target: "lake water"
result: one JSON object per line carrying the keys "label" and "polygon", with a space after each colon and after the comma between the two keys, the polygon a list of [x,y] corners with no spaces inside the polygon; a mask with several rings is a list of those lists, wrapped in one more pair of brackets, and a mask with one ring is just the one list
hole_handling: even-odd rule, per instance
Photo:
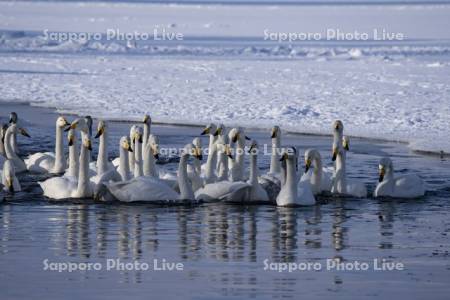
{"label": "lake water", "polygon": [[[448,160],[435,156],[423,156],[411,153],[404,144],[371,141],[353,138],[351,142],[351,151],[348,157],[348,176],[363,179],[372,192],[377,180],[377,162],[382,155],[392,156],[398,173],[417,172],[426,180],[429,191],[421,200],[391,200],[336,198],[322,199],[322,205],[305,208],[279,208],[272,206],[246,206],[215,204],[169,207],[140,204],[107,204],[90,201],[55,202],[44,198],[36,182],[45,177],[28,174],[20,175],[23,191],[12,196],[8,195],[0,206],[0,294],[2,299],[49,298],[77,299],[94,297],[107,299],[172,298],[192,299],[235,298],[336,298],[388,296],[398,298],[424,298],[432,295],[434,299],[447,299],[450,291],[449,237],[450,233],[450,164]],[[50,110],[25,106],[1,104],[2,117],[15,110],[32,136],[31,140],[19,137],[21,152],[26,153],[53,149],[55,113]],[[154,125],[152,131],[160,136],[162,146],[182,146],[200,133],[202,128]],[[302,155],[307,147],[320,149],[326,163],[330,164],[331,137],[289,135],[283,135],[283,144],[299,145]],[[101,270],[62,272],[45,270],[46,263],[97,263]],[[265,263],[316,263],[322,270],[283,272],[265,269]],[[343,263],[361,262],[370,265],[367,271],[327,270],[327,260],[336,258]],[[119,137],[127,134],[130,123],[112,123],[110,137],[111,156],[116,156]],[[374,271],[373,259],[404,264],[404,271]],[[151,266],[149,270],[106,269],[112,260]],[[183,271],[153,271],[155,258],[160,268],[163,261],[183,264]],[[262,144],[270,141],[268,132],[248,130],[247,134]],[[261,172],[268,172],[269,157],[259,157]],[[177,168],[175,163],[166,167]]]}

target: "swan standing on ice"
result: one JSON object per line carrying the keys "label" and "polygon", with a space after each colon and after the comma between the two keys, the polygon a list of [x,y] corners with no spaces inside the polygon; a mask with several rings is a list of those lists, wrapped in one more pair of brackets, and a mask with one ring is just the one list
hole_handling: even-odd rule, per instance
{"label": "swan standing on ice", "polygon": [[148,176],[143,176],[123,182],[106,184],[109,191],[117,200],[125,202],[134,202],[139,201],[161,203],[159,202],[175,201],[190,201],[195,200],[192,188],[187,176],[187,162],[190,155],[196,155],[193,150],[193,145],[189,144],[185,146],[185,147],[180,158],[178,173],[178,183],[180,191],[180,195],[162,180]]}
{"label": "swan standing on ice", "polygon": [[281,190],[276,199],[277,206],[302,206],[315,205],[316,202],[309,183],[305,182],[299,182],[298,173],[298,159],[297,148],[291,147],[286,149],[285,153],[282,155],[281,160],[286,162],[286,177],[285,182],[281,189]]}
{"label": "swan standing on ice", "polygon": [[322,159],[320,154],[318,150],[312,149],[307,149],[305,153],[305,172],[302,176],[301,181],[306,181],[310,183],[314,195],[318,195],[324,192],[330,192],[332,185],[332,171],[329,170],[322,167]]}
{"label": "swan standing on ice", "polygon": [[61,177],[53,177],[39,183],[43,191],[45,196],[54,199],[83,198],[92,197],[93,193],[93,188],[89,178],[89,161],[90,153],[92,149],[91,144],[91,139],[88,135],[84,135],[82,139],[82,146],[79,161],[80,161],[78,178],[76,181],[68,177],[63,176]]}
{"label": "swan standing on ice", "polygon": [[15,175],[15,168],[13,163],[11,160],[7,160],[4,164],[1,179],[2,177],[3,190],[7,192],[11,192],[12,193],[21,191],[21,187],[19,182],[16,176]]}
{"label": "swan standing on ice", "polygon": [[17,128],[17,125],[13,123],[8,128],[5,135],[5,150],[7,159],[11,160],[14,165],[16,173],[20,173],[26,171],[27,169],[25,163],[17,154],[14,150],[12,145],[13,143],[13,137],[17,135],[17,133],[19,133],[25,136],[29,137],[29,136],[25,130],[26,129],[21,128]]}
{"label": "swan standing on ice", "polygon": [[32,172],[41,173],[63,174],[66,169],[66,158],[64,153],[63,136],[64,132],[64,128],[70,124],[63,116],[59,116],[56,121],[56,127],[55,152],[43,152],[35,153],[29,156],[25,161],[28,170]]}
{"label": "swan standing on ice", "polygon": [[425,192],[424,182],[420,177],[415,174],[410,174],[394,177],[394,171],[393,164],[390,158],[382,158],[379,164],[379,182],[374,192],[374,197],[383,197],[406,198],[416,198],[424,196]]}

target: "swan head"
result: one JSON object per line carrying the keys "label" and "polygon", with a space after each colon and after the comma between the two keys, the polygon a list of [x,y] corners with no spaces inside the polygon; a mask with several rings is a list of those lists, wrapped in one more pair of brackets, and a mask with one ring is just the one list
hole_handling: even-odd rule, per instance
{"label": "swan head", "polygon": [[106,122],[102,120],[100,120],[98,124],[97,131],[97,132],[95,136],[95,138],[99,138],[107,129],[108,125],[107,127],[107,122]]}
{"label": "swan head", "polygon": [[252,140],[247,136],[245,135],[244,130],[242,127],[237,127],[239,128],[234,128],[231,130],[230,131],[228,136],[232,143],[236,143],[238,140],[242,140],[243,138],[246,140]]}
{"label": "swan head", "polygon": [[7,130],[8,131],[13,132],[11,133],[16,134],[18,133],[26,137],[30,137],[30,136],[26,130],[25,128],[18,128],[16,123],[11,123],[13,124],[9,126]]}
{"label": "swan head", "polygon": [[147,143],[146,147],[149,147],[149,153],[151,153],[154,157],[156,159],[160,158],[159,157],[159,137],[155,135],[151,134],[149,137],[148,143]]}
{"label": "swan head", "polygon": [[210,134],[210,135],[214,134],[217,129],[216,125],[215,125],[211,123],[207,125],[206,126],[202,132],[201,135],[203,135]]}
{"label": "swan head", "polygon": [[68,135],[68,145],[69,147],[74,145],[76,140],[76,136],[75,131],[76,130],[73,129],[69,130]]}
{"label": "swan head", "polygon": [[194,149],[195,153],[194,157],[198,158],[201,161],[203,159],[202,152],[202,146],[201,139],[197,137],[198,138],[194,138],[192,144],[194,145]]}
{"label": "swan head", "polygon": [[248,153],[253,155],[257,155],[258,151],[258,142],[257,144],[256,140],[252,140],[251,144],[249,148]]}
{"label": "swan head", "polygon": [[219,124],[217,127],[215,133],[214,131],[214,136],[216,136],[224,134],[225,130],[225,126],[223,124]]}
{"label": "swan head", "polygon": [[151,125],[152,121],[151,117],[147,114],[145,114],[143,120],[143,124],[150,125]]}
{"label": "swan head", "polygon": [[350,140],[348,136],[344,136],[342,141],[344,149],[347,151],[349,151],[349,142]]}
{"label": "swan head", "polygon": [[379,182],[382,182],[384,179],[384,177],[387,172],[391,172],[393,170],[393,166],[391,158],[385,157],[381,159],[379,163]]}
{"label": "swan head", "polygon": [[133,143],[133,144],[137,142],[142,144],[143,142],[143,131],[141,127],[137,126],[136,125],[133,135],[132,139]]}
{"label": "swan head", "polygon": [[272,140],[274,138],[280,137],[281,133],[281,130],[279,126],[274,126],[271,131],[271,136]]}
{"label": "swan head", "polygon": [[120,146],[127,151],[132,152],[133,152],[130,142],[129,138],[127,136],[123,136],[122,138],[121,136],[120,142]]}
{"label": "swan head", "polygon": [[91,131],[89,128],[89,126],[87,118],[77,118],[64,130],[67,131],[68,131],[72,129],[77,129],[85,133],[90,135]]}
{"label": "swan head", "polygon": [[92,151],[92,145],[91,138],[87,135],[83,137],[83,147],[84,147],[90,151]]}
{"label": "swan head", "polygon": [[333,130],[336,132],[342,133],[344,129],[344,128],[343,124],[341,120],[336,120],[333,124]]}
{"label": "swan head", "polygon": [[309,170],[314,160],[318,159],[320,160],[321,158],[320,153],[315,149],[307,149],[305,152],[304,158],[305,160],[305,172],[306,174]]}
{"label": "swan head", "polygon": [[298,170],[298,166],[297,162],[298,158],[298,150],[296,149],[297,148],[292,146],[290,147],[286,147],[284,150],[282,155],[280,159],[281,162],[285,162],[289,161],[294,163],[296,167],[297,172]]}
{"label": "swan head", "polygon": [[13,162],[10,160],[6,160],[3,167],[3,176],[5,180],[4,185],[5,183],[5,186],[9,192],[14,192],[14,184],[15,172],[15,168]]}
{"label": "swan head", "polygon": [[70,126],[70,124],[63,116],[59,116],[56,121],[56,126],[59,128],[63,128],[69,126]]}
{"label": "swan head", "polygon": [[18,116],[16,112],[11,112],[10,115],[9,123],[12,124],[17,124],[18,118]]}

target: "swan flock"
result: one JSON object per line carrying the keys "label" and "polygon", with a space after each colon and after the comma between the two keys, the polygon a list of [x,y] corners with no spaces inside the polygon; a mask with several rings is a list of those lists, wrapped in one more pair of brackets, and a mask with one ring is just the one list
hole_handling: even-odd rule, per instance
{"label": "swan flock", "polygon": [[[162,163],[159,138],[151,130],[152,119],[146,114],[140,124],[131,126],[129,135],[121,137],[118,144],[119,158],[109,157],[108,147],[109,127],[105,120],[98,121],[96,133],[92,131],[93,121],[90,116],[80,117],[70,122],[63,115],[56,118],[54,152],[39,152],[22,159],[17,144],[18,135],[29,136],[15,112],[10,114],[10,123],[0,129],[0,167],[4,193],[18,192],[22,189],[15,174],[25,172],[48,174],[47,179],[38,182],[45,196],[52,199],[71,199],[92,198],[98,201],[144,202],[161,203],[185,203],[211,201],[238,203],[272,204],[280,206],[307,206],[316,204],[316,196],[341,196],[357,198],[368,198],[367,184],[357,179],[347,176],[347,154],[350,150],[350,139],[344,135],[344,124],[338,120],[333,123],[333,138],[329,162],[333,162],[333,166],[324,167],[323,155],[317,149],[307,149],[304,154],[304,169],[299,169],[299,148],[291,146],[282,146],[281,141],[282,136],[280,127],[274,126],[268,135],[271,139],[270,167],[268,173],[261,173],[258,164],[259,144],[249,138],[242,127],[228,129],[222,124],[208,124],[199,135],[208,137],[207,158],[203,164],[202,138],[196,137],[179,151],[178,171],[168,171]],[[379,180],[372,197],[417,198],[425,194],[424,182],[417,174],[395,176],[392,159],[385,157],[379,161]],[[93,139],[99,140],[97,161],[91,161]]]}

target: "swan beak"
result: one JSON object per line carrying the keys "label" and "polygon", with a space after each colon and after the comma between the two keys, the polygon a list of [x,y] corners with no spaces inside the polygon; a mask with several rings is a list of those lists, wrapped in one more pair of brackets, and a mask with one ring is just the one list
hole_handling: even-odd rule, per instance
{"label": "swan beak", "polygon": [[9,192],[14,193],[13,179],[11,178],[6,178],[6,187],[7,187]]}
{"label": "swan beak", "polygon": [[64,118],[63,117],[64,122],[64,126],[70,126],[71,124]]}
{"label": "swan beak", "polygon": [[225,148],[225,154],[231,159],[233,159],[233,154],[232,156],[231,150],[229,145],[226,145]]}
{"label": "swan beak", "polygon": [[157,161],[159,158],[159,153],[155,153],[154,156],[154,157]]}
{"label": "swan beak", "polygon": [[256,148],[255,144],[252,144],[249,149],[248,152],[250,154],[254,153],[254,150],[256,150]]}
{"label": "swan beak", "polygon": [[235,134],[232,138],[232,142],[235,143],[236,143],[239,137],[239,134]]}
{"label": "swan beak", "polygon": [[146,124],[150,118],[150,116],[149,115],[145,115],[143,121],[144,124]]}
{"label": "swan beak", "polygon": [[311,166],[311,160],[307,159],[309,160],[306,160],[305,165],[305,172],[306,174],[309,170]]}
{"label": "swan beak", "polygon": [[245,136],[246,141],[247,140],[251,140],[251,138],[247,136]]}
{"label": "swan beak", "polygon": [[202,132],[201,135],[205,135],[210,133],[210,128],[209,127],[205,128]]}
{"label": "swan beak", "polygon": [[73,146],[74,142],[74,138],[75,137],[71,136],[70,135],[69,140],[68,146]]}
{"label": "swan beak", "polygon": [[283,154],[280,159],[280,161],[284,161],[287,160],[288,156],[287,153],[283,153]]}
{"label": "swan beak", "polygon": [[28,133],[24,128],[20,128],[19,131],[23,136],[30,138],[31,137]]}
{"label": "swan beak", "polygon": [[69,125],[64,131],[66,132],[72,129],[76,129],[78,124],[78,122],[74,122],[70,124]]}
{"label": "swan beak", "polygon": [[349,151],[349,145],[348,141],[344,141],[343,144],[344,149],[347,151]]}
{"label": "swan beak", "polygon": [[95,136],[96,139],[100,137],[104,132],[104,127],[101,127],[97,132],[97,134]]}
{"label": "swan beak", "polygon": [[277,136],[277,131],[274,127],[271,132],[271,138],[276,138]]}
{"label": "swan beak", "polygon": [[332,161],[334,162],[336,160],[338,152],[336,148],[333,148],[332,157]]}
{"label": "swan beak", "polygon": [[203,158],[201,148],[197,147],[194,150],[194,155],[198,160],[202,161]]}
{"label": "swan beak", "polygon": [[127,142],[126,145],[125,149],[129,152],[133,152],[133,150],[130,144]]}
{"label": "swan beak", "polygon": [[221,128],[217,128],[214,134],[214,136],[217,136],[221,134],[222,133],[222,129]]}
{"label": "swan beak", "polygon": [[86,146],[89,151],[92,151],[92,145],[90,140],[88,141]]}
{"label": "swan beak", "polygon": [[379,174],[379,182],[382,182],[384,180],[385,170],[383,166],[381,169],[380,167]]}

